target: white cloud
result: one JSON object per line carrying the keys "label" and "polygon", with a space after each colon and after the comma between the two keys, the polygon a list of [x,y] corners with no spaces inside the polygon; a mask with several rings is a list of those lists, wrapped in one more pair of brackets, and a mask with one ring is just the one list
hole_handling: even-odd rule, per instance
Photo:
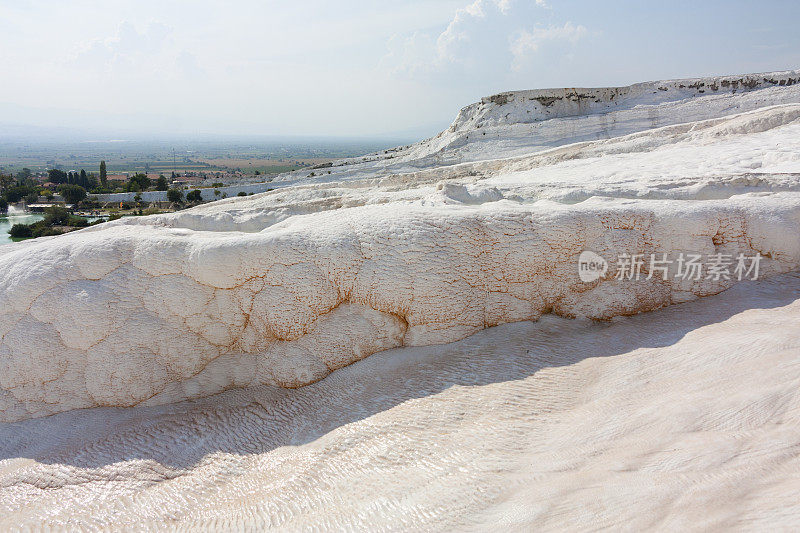
{"label": "white cloud", "polygon": [[543,43],[553,41],[575,43],[588,32],[585,27],[568,22],[563,25],[540,26],[538,21],[546,14],[542,9],[548,7],[544,0],[475,0],[457,10],[441,32],[416,32],[410,35],[395,35],[387,43],[388,52],[380,62],[380,68],[394,75],[402,74],[411,76],[430,75],[455,76],[459,74],[494,75],[501,73],[518,72],[524,68]]}
{"label": "white cloud", "polygon": [[537,53],[542,45],[547,42],[559,41],[564,42],[575,43],[587,34],[587,29],[581,25],[575,25],[570,22],[566,22],[563,26],[557,26],[539,27],[535,28],[531,31],[521,30],[516,36],[511,39],[509,49],[513,55],[512,68],[517,71],[522,69],[524,65],[531,55]]}
{"label": "white cloud", "polygon": [[431,54],[436,48],[435,40],[431,35],[420,32],[415,32],[404,36],[396,34],[390,37],[387,43],[388,53],[381,59],[379,67],[392,74],[417,74],[421,72],[432,70],[439,60]]}
{"label": "white cloud", "polygon": [[100,71],[121,79],[140,79],[147,76],[157,76],[162,79],[168,78],[199,79],[205,75],[204,69],[199,65],[196,55],[177,45],[172,27],[160,22],[151,22],[143,26],[137,26],[128,21],[122,21],[113,35],[105,38],[96,38],[79,44],[71,62],[71,66],[96,72]]}
{"label": "white cloud", "polygon": [[199,80],[207,76],[206,71],[199,65],[195,55],[186,51],[182,51],[175,60],[175,66],[185,79]]}
{"label": "white cloud", "polygon": [[133,24],[124,20],[118,27],[115,35],[102,39],[93,39],[82,44],[74,58],[77,64],[103,65],[107,70],[118,65],[150,59],[160,54],[163,50],[166,42],[172,31],[168,26],[157,22],[151,22],[141,33]]}
{"label": "white cloud", "polygon": [[436,41],[436,57],[440,62],[445,61],[455,62],[459,60],[458,51],[459,44],[473,40],[475,26],[487,20],[487,11],[493,16],[499,15],[505,17],[509,12],[511,5],[511,0],[476,0],[471,4],[457,10],[452,20],[444,31],[438,37]]}
{"label": "white cloud", "polygon": [[[560,26],[567,20],[586,24],[577,10],[550,10],[535,0],[407,0],[371,3],[367,10],[361,2],[313,0],[291,3],[242,0],[237,10],[218,0],[196,0],[188,10],[184,2],[107,0],[102,10],[88,0],[70,2],[36,1],[23,10],[19,2],[0,2],[0,62],[4,80],[0,101],[27,109],[41,107],[68,110],[63,119],[71,121],[82,110],[123,117],[107,121],[153,133],[153,117],[170,117],[169,126],[191,132],[194,127],[223,132],[266,132],[332,134],[382,132],[449,122],[459,107],[484,95],[514,88],[571,82],[572,72],[559,71],[570,51],[582,58],[591,55],[566,41],[542,41],[538,54],[528,49],[520,71],[512,70],[511,40],[551,24]],[[53,80],[60,80],[57,92],[52,89]]]}

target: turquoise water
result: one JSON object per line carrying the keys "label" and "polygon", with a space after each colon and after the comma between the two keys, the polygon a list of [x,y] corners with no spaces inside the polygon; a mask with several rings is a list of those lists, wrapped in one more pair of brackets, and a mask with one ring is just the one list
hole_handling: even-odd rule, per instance
{"label": "turquoise water", "polygon": [[16,211],[12,211],[6,216],[0,216],[0,245],[6,244],[12,242],[8,232],[14,224],[29,224],[42,219],[44,215],[38,214],[32,214]]}
{"label": "turquoise water", "polygon": [[[8,233],[11,227],[16,224],[29,224],[43,219],[45,217],[41,214],[36,214],[26,213],[22,211],[15,211],[11,210],[6,217],[6,215],[0,216],[0,245],[1,245],[13,242]],[[87,221],[91,223],[103,217],[87,217]]]}

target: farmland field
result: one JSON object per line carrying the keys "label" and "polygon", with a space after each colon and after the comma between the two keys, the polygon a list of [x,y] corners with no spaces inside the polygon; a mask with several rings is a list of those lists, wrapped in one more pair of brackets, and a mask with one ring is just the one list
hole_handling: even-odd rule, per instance
{"label": "farmland field", "polygon": [[267,141],[259,140],[229,141],[151,141],[117,140],[70,142],[35,142],[22,139],[0,141],[0,172],[19,172],[23,167],[40,174],[52,167],[68,171],[84,169],[88,172],[98,172],[100,160],[105,160],[109,174],[122,175],[139,172],[150,174],[188,173],[253,175],[258,174],[276,174],[302,168],[312,167],[335,159],[357,156],[376,151],[398,144],[400,140],[362,142],[349,140],[333,141],[321,140],[297,141]]}

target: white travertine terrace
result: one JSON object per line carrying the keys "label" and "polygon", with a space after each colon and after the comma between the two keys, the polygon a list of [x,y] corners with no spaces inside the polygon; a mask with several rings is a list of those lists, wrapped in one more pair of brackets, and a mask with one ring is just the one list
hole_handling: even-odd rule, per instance
{"label": "white travertine terrace", "polygon": [[[488,159],[495,144],[479,141],[483,160],[374,177],[365,170],[317,183],[302,183],[249,198],[237,198],[169,215],[123,220],[67,235],[2,247],[0,256],[0,421],[8,422],[86,407],[156,405],[211,395],[232,388],[266,384],[294,388],[316,382],[335,370],[389,348],[450,343],[497,324],[538,319],[542,314],[603,319],[647,311],[724,291],[736,280],[616,280],[612,274],[588,285],[577,278],[577,259],[582,250],[592,250],[612,261],[620,254],[761,254],[761,275],[786,272],[800,267],[800,108],[795,73],[781,73],[738,94],[718,80],[714,95],[684,94],[678,82],[655,83],[655,95],[647,105],[643,87],[597,91],[584,116],[554,104],[557,116],[570,115],[573,131],[634,113],[670,114],[705,108],[704,120],[665,126],[607,139],[583,141],[543,150],[532,137],[529,155]],[[543,93],[515,93],[461,115],[451,132],[478,131],[487,123],[502,133],[503,122],[494,108],[515,102],[507,128],[514,141],[525,99],[541,113]],[[620,110],[612,110],[609,94],[628,94]],[[677,99],[669,99],[659,86],[669,86]],[[546,128],[549,121],[540,118],[535,127]]]}
{"label": "white travertine terrace", "polygon": [[[0,530],[539,530],[797,530],[800,523],[800,273],[800,71],[650,83],[615,89],[568,89],[504,93],[464,108],[450,129],[421,143],[334,164],[313,177],[284,175],[268,185],[276,190],[248,198],[234,198],[167,215],[123,219],[62,236],[0,246]],[[759,281],[646,275],[637,281],[614,278],[614,260],[623,254],[761,255]],[[581,251],[594,251],[612,264],[604,277],[583,283],[576,268]]]}

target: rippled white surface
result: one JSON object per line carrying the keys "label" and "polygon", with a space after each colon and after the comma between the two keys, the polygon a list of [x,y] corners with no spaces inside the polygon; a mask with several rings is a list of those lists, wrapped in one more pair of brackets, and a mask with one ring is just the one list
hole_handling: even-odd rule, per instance
{"label": "rippled white surface", "polygon": [[597,529],[792,529],[800,524],[800,457],[800,275],[794,274],[738,286],[718,296],[604,324],[553,318],[496,327],[447,346],[398,349],[376,354],[301,390],[283,390],[265,387],[232,392],[197,402],[150,408],[85,410],[0,426],[0,530],[29,525],[67,528],[232,529],[481,529],[514,528],[530,530]]}

